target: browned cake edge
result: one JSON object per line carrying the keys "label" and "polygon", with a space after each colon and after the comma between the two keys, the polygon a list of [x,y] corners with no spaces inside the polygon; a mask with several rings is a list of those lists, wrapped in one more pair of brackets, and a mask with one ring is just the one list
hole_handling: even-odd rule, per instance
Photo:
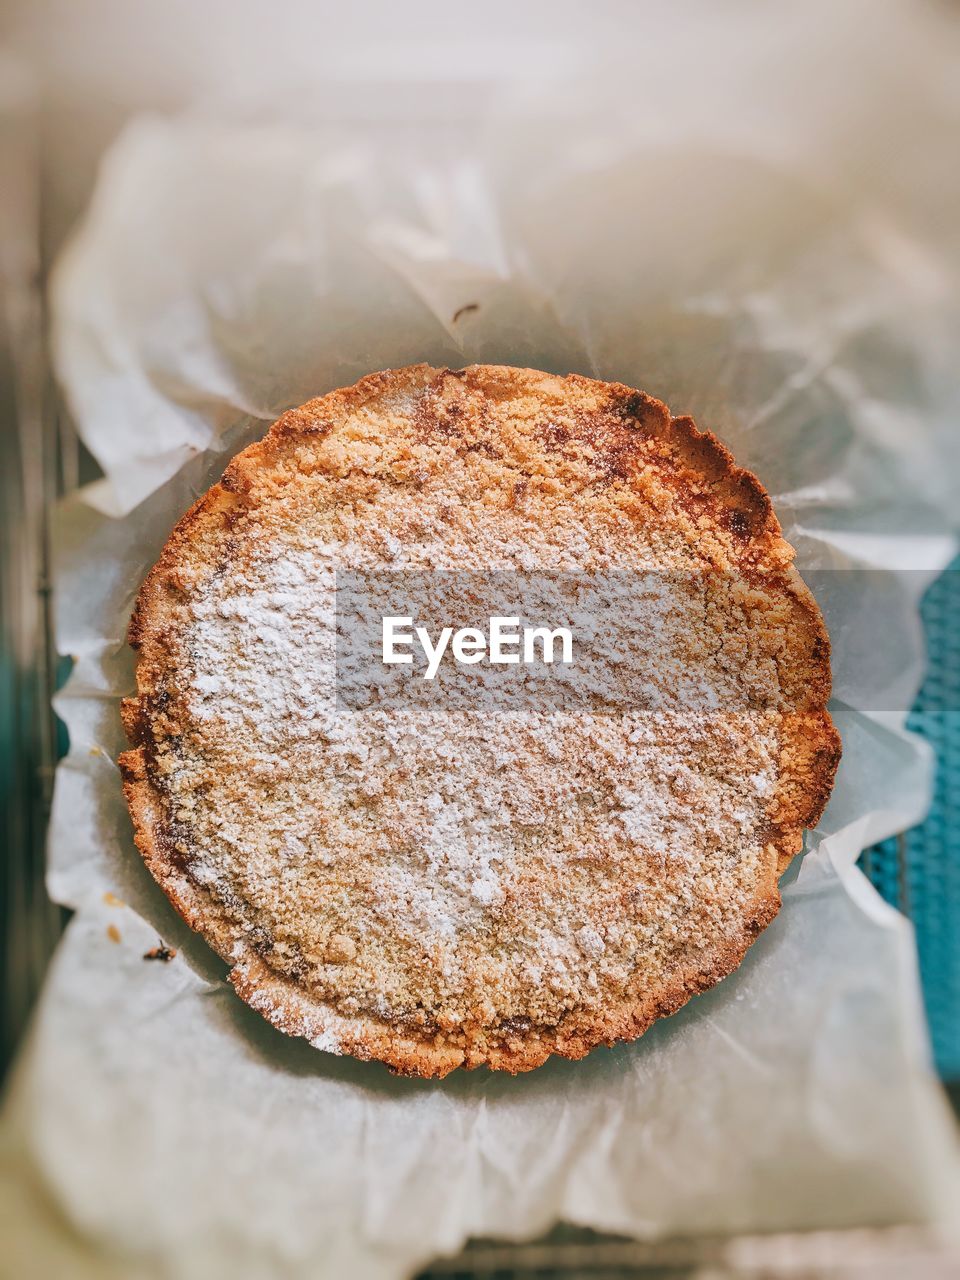
{"label": "browned cake edge", "polygon": [[[724,544],[745,571],[774,566],[787,593],[801,609],[811,632],[806,705],[783,724],[775,822],[770,827],[768,874],[742,924],[742,930],[706,964],[679,974],[673,983],[644,1000],[609,1009],[603,1021],[574,1009],[555,1027],[512,1029],[461,1046],[442,1037],[420,1037],[400,1026],[367,1016],[347,1018],[271,969],[252,946],[237,935],[214,898],[179,870],[163,828],[163,797],[148,769],[149,718],[145,710],[151,691],[142,661],[137,668],[138,696],[123,702],[122,718],[131,747],[118,760],[137,845],[148,869],[182,917],[231,965],[230,980],[242,998],[285,1033],[322,1041],[333,1032],[342,1054],[382,1061],[401,1074],[439,1078],[455,1068],[483,1065],[516,1073],[538,1067],[552,1054],[578,1060],[598,1045],[636,1039],[658,1018],[673,1013],[696,994],[716,984],[739,966],[749,945],[775,916],[781,906],[777,880],[802,845],[803,830],[816,825],[828,801],[840,756],[840,739],[826,709],[831,683],[829,642],[819,609],[796,570],[765,490],[753,474],[737,466],[729,452],[712,433],[699,431],[690,417],[672,418],[663,403],[625,386],[572,375],[559,381],[598,389],[629,418],[639,440],[656,436],[687,469],[677,482],[696,481],[720,509],[729,535]],[[408,385],[451,377],[464,378],[485,390],[539,381],[551,375],[503,366],[473,366],[458,372],[421,365],[376,373],[284,414],[261,440],[235,457],[222,477],[179,521],[140,590],[127,636],[135,650],[151,639],[162,647],[165,609],[179,591],[178,566],[197,544],[218,538],[244,500],[249,475],[297,438],[324,436],[338,416]]]}

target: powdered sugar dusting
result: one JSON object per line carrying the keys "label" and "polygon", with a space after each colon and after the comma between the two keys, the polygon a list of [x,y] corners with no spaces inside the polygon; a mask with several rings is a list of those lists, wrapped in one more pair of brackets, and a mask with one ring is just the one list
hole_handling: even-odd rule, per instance
{"label": "powdered sugar dusting", "polygon": [[[644,709],[600,714],[587,709],[510,711],[493,724],[482,712],[436,704],[346,710],[336,697],[336,573],[345,568],[686,568],[691,542],[667,524],[639,523],[628,508],[600,503],[586,490],[559,506],[526,500],[487,511],[490,478],[478,485],[472,458],[457,454],[416,482],[415,501],[404,484],[321,474],[276,492],[264,490],[182,597],[169,645],[175,732],[158,735],[155,768],[164,781],[178,848],[191,882],[204,887],[267,966],[342,1019],[367,1017],[454,1036],[466,1023],[493,1028],[522,1019],[542,1026],[656,986],[680,966],[738,936],[762,878],[769,875],[768,805],[778,779],[779,715],[771,709],[731,711],[730,689],[778,685],[776,658],[740,643],[719,663],[717,637],[744,622],[733,602],[718,596],[701,618],[665,591],[661,607],[703,638],[701,659],[670,670],[655,643],[617,660],[646,662],[656,695]],[[688,691],[723,688],[713,714],[709,697],[690,712]],[[342,1037],[330,1029],[312,1041],[327,1052],[340,1052]]]}
{"label": "powdered sugar dusting", "polygon": [[322,1033],[311,1040],[311,1044],[316,1048],[325,1052],[340,1056],[342,1053],[341,1043],[337,1035],[332,1030],[327,1030]]}

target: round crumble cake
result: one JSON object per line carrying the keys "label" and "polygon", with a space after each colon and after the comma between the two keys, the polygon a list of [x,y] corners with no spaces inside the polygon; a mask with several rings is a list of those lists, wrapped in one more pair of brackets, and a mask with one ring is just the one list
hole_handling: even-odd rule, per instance
{"label": "round crumble cake", "polygon": [[[818,608],[796,572],[764,488],[713,438],[647,395],[622,385],[491,365],[453,371],[420,365],[373,375],[285,414],[178,523],[140,592],[128,637],[139,653],[136,695],[122,705],[130,749],[119,758],[139,848],[150,871],[183,916],[227,962],[237,992],[280,1029],[332,1052],[383,1061],[398,1072],[439,1077],[458,1066],[527,1071],[554,1054],[577,1059],[596,1046],[632,1038],[732,971],[779,908],[778,878],[825,807],[839,757],[839,740],[825,707],[830,692],[829,643]],[[447,705],[441,698],[347,706],[337,695],[336,574],[348,571],[491,571],[662,574],[664,627],[630,652],[652,696],[600,707],[587,696],[556,706]]]}

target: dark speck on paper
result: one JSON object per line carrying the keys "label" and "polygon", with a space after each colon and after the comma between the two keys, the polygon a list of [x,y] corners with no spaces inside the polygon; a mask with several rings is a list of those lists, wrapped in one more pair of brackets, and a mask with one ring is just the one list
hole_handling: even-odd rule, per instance
{"label": "dark speck on paper", "polygon": [[143,957],[144,960],[155,960],[163,962],[168,962],[176,956],[176,950],[170,948],[163,944],[161,944],[156,947],[146,952]]}

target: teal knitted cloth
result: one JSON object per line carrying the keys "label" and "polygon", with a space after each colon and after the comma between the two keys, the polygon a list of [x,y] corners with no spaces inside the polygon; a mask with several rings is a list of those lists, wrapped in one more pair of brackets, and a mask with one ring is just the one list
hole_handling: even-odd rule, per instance
{"label": "teal knitted cloth", "polygon": [[923,824],[866,852],[861,863],[880,894],[914,920],[923,987],[937,1067],[946,1081],[960,1081],[960,558],[931,587],[921,605],[928,649],[928,673],[910,716],[908,726],[928,739],[937,756],[938,768],[932,809]]}

